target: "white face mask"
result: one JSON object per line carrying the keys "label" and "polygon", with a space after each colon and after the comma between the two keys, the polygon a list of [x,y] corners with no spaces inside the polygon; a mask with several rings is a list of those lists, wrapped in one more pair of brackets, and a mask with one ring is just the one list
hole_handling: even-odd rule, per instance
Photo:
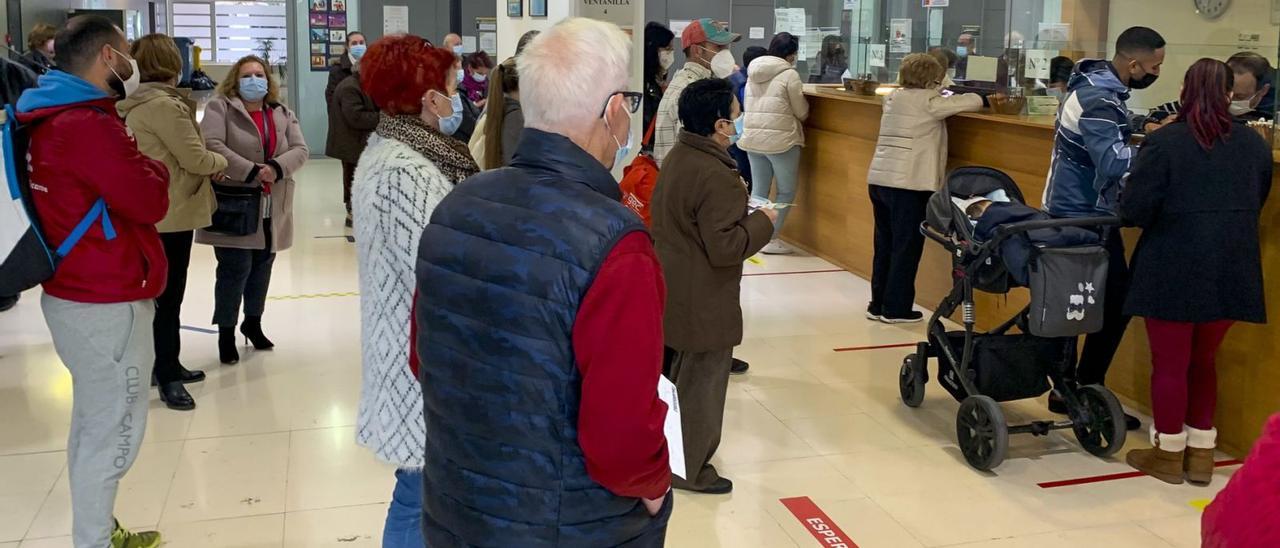
{"label": "white face mask", "polygon": [[669,50],[663,50],[659,52],[659,62],[661,70],[664,71],[668,70],[674,63],[674,52]]}
{"label": "white face mask", "polygon": [[[129,58],[128,60],[132,70],[132,74],[128,79],[122,78],[112,65],[108,63],[108,67],[121,84],[116,90],[121,95],[119,99],[123,99],[131,95],[137,90],[140,85],[140,70],[136,60]],[[119,55],[124,56],[121,52],[112,48]]]}
{"label": "white face mask", "polygon": [[732,54],[728,49],[724,49],[715,54],[710,64],[710,68],[714,76],[718,78],[726,78],[734,72],[735,64]]}
{"label": "white face mask", "polygon": [[1234,116],[1240,116],[1253,111],[1254,109],[1251,105],[1251,100],[1245,99],[1247,100],[1236,100],[1231,102],[1229,109],[1230,114]]}

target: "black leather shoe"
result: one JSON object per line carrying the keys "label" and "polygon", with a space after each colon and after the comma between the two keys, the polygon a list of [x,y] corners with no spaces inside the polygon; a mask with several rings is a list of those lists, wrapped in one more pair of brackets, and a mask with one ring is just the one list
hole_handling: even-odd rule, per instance
{"label": "black leather shoe", "polygon": [[240,328],[241,333],[250,341],[256,350],[270,350],[274,348],[274,343],[267,338],[263,333],[261,327],[261,317],[247,316],[246,317]]}
{"label": "black leather shoe", "polygon": [[159,389],[160,398],[166,405],[169,409],[184,411],[193,410],[196,406],[194,400],[180,380],[162,385]]}
{"label": "black leather shoe", "polygon": [[1125,419],[1126,427],[1128,431],[1136,431],[1141,429],[1141,422],[1138,418],[1127,413],[1124,414]]}
{"label": "black leather shoe", "polygon": [[239,353],[236,344],[235,326],[219,326],[219,333],[218,346],[220,363],[230,365],[238,363],[239,359]]}
{"label": "black leather shoe", "polygon": [[731,493],[733,489],[733,482],[726,478],[721,477],[707,487],[702,489],[683,489],[691,492],[704,494],[719,495]]}
{"label": "black leather shoe", "polygon": [[207,378],[205,372],[198,370],[189,370],[180,363],[178,367],[180,372],[179,378],[183,384],[188,384],[195,383],[204,381]]}
{"label": "black leather shoe", "polygon": [[734,375],[739,375],[747,373],[749,368],[749,364],[742,360],[733,357],[730,373]]}
{"label": "black leather shoe", "polygon": [[20,295],[13,295],[11,296],[0,296],[0,313],[14,308],[20,299]]}
{"label": "black leather shoe", "polygon": [[1069,411],[1064,399],[1052,393],[1048,396],[1048,410],[1054,414],[1068,415]]}

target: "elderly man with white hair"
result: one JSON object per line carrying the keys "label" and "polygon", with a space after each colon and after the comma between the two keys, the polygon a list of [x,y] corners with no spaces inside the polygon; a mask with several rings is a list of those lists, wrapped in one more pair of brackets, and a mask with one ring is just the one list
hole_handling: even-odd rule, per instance
{"label": "elderly man with white hair", "polygon": [[662,546],[671,509],[669,456],[662,427],[668,409],[656,395],[662,357],[662,321],[665,289],[655,252],[641,220],[619,202],[620,191],[609,170],[629,152],[631,124],[642,94],[627,90],[630,42],[616,25],[587,19],[567,19],[535,38],[517,59],[526,126],[510,168],[483,172],[462,182],[437,206],[420,242],[417,263],[418,293],[416,320],[427,436],[424,475],[424,529],[427,546]]}

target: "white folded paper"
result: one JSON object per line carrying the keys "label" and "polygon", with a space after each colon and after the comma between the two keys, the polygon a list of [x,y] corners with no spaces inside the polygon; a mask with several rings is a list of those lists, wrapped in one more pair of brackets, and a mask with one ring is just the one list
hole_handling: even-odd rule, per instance
{"label": "white folded paper", "polygon": [[669,407],[664,423],[664,433],[667,441],[670,467],[672,474],[683,479],[687,479],[679,404],[677,391],[675,385],[664,376],[660,376],[657,389],[659,398]]}

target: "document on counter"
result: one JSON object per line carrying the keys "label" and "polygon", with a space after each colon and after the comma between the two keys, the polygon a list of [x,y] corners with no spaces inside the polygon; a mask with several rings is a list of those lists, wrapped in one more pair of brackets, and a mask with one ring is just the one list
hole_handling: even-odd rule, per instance
{"label": "document on counter", "polygon": [[667,404],[668,410],[664,423],[664,433],[667,442],[669,455],[669,463],[672,474],[683,479],[687,479],[680,413],[680,409],[676,386],[662,374],[659,379],[657,390],[660,400]]}

